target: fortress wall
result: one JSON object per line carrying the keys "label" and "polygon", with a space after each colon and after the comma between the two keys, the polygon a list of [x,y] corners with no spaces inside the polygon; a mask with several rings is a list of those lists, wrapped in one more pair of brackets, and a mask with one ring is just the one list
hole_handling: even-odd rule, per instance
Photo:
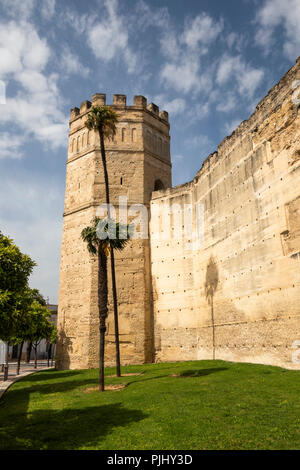
{"label": "fortress wall", "polygon": [[[156,361],[203,359],[214,357],[227,360],[265,363],[299,369],[299,363],[292,362],[293,342],[300,339],[300,118],[299,105],[293,102],[300,88],[300,63],[299,59],[296,64],[258,105],[254,114],[219,145],[218,151],[208,157],[192,182],[170,189],[153,193],[151,204],[151,263]],[[188,230],[179,239],[174,235],[176,228],[171,209],[172,204],[192,204],[194,229],[196,205],[204,205],[204,238],[201,246],[191,246],[193,239]],[[164,215],[156,216],[157,208],[164,205],[169,208]],[[171,237],[166,227],[169,222]]]}

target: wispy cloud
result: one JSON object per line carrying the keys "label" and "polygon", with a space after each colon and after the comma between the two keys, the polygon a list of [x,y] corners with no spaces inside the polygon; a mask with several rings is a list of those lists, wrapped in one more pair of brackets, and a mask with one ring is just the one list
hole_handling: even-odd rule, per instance
{"label": "wispy cloud", "polygon": [[299,0],[266,0],[257,13],[256,18],[257,28],[256,39],[256,43],[261,46],[266,54],[268,54],[276,43],[277,36],[276,33],[279,27],[282,29],[284,36],[283,50],[285,54],[289,59],[294,60],[299,56],[300,46],[300,4]]}
{"label": "wispy cloud", "polygon": [[237,90],[241,95],[246,94],[252,97],[257,88],[261,82],[264,76],[264,72],[261,68],[252,67],[249,63],[248,65],[240,55],[234,56],[225,53],[221,59],[218,65],[217,76],[216,80],[218,85],[223,85],[227,83],[231,80],[235,81],[237,85]]}
{"label": "wispy cloud", "polygon": [[90,71],[89,67],[83,65],[80,60],[78,56],[72,52],[68,46],[64,46],[62,52],[60,60],[61,66],[65,75],[68,76],[72,75],[77,74],[85,78],[89,75]]}
{"label": "wispy cloud", "polygon": [[43,19],[50,20],[53,16],[55,12],[56,1],[54,0],[0,0],[0,4],[4,9],[7,15],[13,18],[27,20],[32,16],[36,9],[41,15]]}
{"label": "wispy cloud", "polygon": [[8,133],[9,132],[0,132],[0,159],[7,158],[18,159],[22,157],[23,155],[22,146],[24,142],[24,140],[21,136]]}
{"label": "wispy cloud", "polygon": [[105,14],[101,16],[101,21],[97,20],[89,30],[87,33],[88,35],[88,44],[97,58],[106,61],[110,61],[119,55],[126,61],[129,74],[135,70],[136,62],[136,57],[129,45],[129,35],[125,24],[122,20],[122,16],[118,14],[118,0],[104,0]]}
{"label": "wispy cloud", "polygon": [[153,98],[154,102],[158,104],[162,110],[163,109],[164,109],[173,116],[174,116],[181,113],[185,110],[186,106],[186,102],[184,99],[180,98],[176,98],[172,100],[170,100],[164,95],[158,95]]}

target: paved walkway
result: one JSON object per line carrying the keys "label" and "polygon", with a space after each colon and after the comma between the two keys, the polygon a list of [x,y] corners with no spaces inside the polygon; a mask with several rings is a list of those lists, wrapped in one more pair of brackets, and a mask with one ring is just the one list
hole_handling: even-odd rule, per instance
{"label": "paved walkway", "polygon": [[54,366],[50,367],[47,366],[47,361],[38,361],[37,365],[37,369],[34,369],[34,362],[28,364],[26,363],[21,363],[20,373],[17,377],[16,372],[17,363],[13,362],[9,362],[9,369],[8,380],[4,382],[3,380],[4,374],[0,367],[0,399],[6,391],[13,383],[26,376],[40,371],[45,370],[54,369]]}

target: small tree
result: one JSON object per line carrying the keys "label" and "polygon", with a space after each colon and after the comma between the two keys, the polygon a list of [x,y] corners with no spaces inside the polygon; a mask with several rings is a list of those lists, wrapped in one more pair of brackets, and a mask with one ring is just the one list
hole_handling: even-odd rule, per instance
{"label": "small tree", "polygon": [[42,339],[48,339],[54,337],[56,334],[56,328],[54,324],[50,321],[51,314],[47,307],[41,305],[38,301],[34,300],[30,306],[29,315],[29,329],[27,338],[31,341],[35,352],[35,363],[34,368],[37,368],[37,349]]}
{"label": "small tree", "polygon": [[[96,217],[93,222],[93,225],[89,226],[82,230],[81,237],[87,244],[88,251],[93,255],[98,255],[98,304],[100,336],[99,365],[99,390],[104,392],[104,361],[105,343],[106,321],[108,310],[108,293],[107,270],[107,257],[112,249],[121,250],[125,247],[130,237],[130,226],[117,223],[117,224],[107,219],[103,220]],[[113,224],[115,228],[114,233],[110,233],[110,228]],[[108,234],[106,238],[102,237],[104,233]]]}
{"label": "small tree", "polygon": [[47,338],[48,345],[47,362],[48,368],[50,364],[50,358],[51,360],[51,366],[53,362],[52,349],[54,344],[55,345],[57,337],[57,328],[55,327],[52,332],[51,337]]}
{"label": "small tree", "polygon": [[17,312],[15,330],[17,337],[15,340],[14,344],[20,344],[18,355],[17,376],[19,373],[23,347],[24,342],[30,340],[30,336],[32,329],[32,323],[34,319],[31,311],[33,302],[36,301],[42,306],[46,306],[45,300],[38,290],[27,287],[24,291],[18,302],[17,307]]}

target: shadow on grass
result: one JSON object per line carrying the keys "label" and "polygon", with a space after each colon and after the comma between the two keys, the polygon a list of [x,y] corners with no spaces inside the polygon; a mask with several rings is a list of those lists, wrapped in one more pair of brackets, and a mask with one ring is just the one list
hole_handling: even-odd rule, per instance
{"label": "shadow on grass", "polygon": [[[31,382],[27,382],[26,387],[26,394],[34,393],[43,394],[52,394],[68,392],[78,388],[89,386],[97,386],[98,382],[96,378],[88,378],[90,379],[75,380],[56,382],[52,382],[50,381],[45,383],[41,382],[32,383],[31,387]],[[9,391],[9,397],[16,399],[18,395],[21,397],[24,393],[24,389],[20,388],[16,388]]]}
{"label": "shadow on grass", "polygon": [[[166,375],[162,375],[149,377],[139,379],[139,378],[134,380],[130,380],[127,384],[128,386],[137,383],[142,383],[146,381],[149,381],[163,378],[168,377],[169,377],[169,374],[164,374]],[[125,377],[128,379],[130,379],[130,377]]]}
{"label": "shadow on grass", "polygon": [[12,422],[9,428],[0,429],[0,449],[18,450],[19,449],[53,449],[78,449],[86,447],[101,448],[101,443],[107,434],[108,434],[115,428],[127,426],[131,423],[140,421],[149,416],[140,410],[128,409],[124,408],[121,403],[115,403],[98,406],[84,407],[80,409],[76,408],[72,408],[60,410],[39,410],[26,414],[23,419],[18,419],[17,425]]}
{"label": "shadow on grass", "polygon": [[[43,380],[58,379],[63,378],[72,377],[75,375],[79,375],[82,373],[79,371],[71,371],[59,372],[52,370],[44,370],[40,371],[39,371],[32,375],[26,376],[22,379],[22,383],[29,382],[37,382]],[[43,376],[39,375],[43,373]]]}
{"label": "shadow on grass", "polygon": [[[88,386],[89,387],[98,386],[98,377],[83,378],[84,376],[80,372],[58,373],[46,373],[46,371],[39,377],[34,375],[26,377],[19,382],[26,385],[26,393],[28,396],[32,393],[43,394],[53,394],[69,392],[77,389],[80,392],[84,392]],[[169,374],[151,377],[145,377],[142,375],[136,377],[124,376],[119,379],[121,379],[126,379],[126,386],[141,382],[163,378],[169,376]],[[23,388],[14,388],[9,390],[9,397],[15,401],[22,400],[25,392]],[[105,379],[105,384],[114,384],[119,383],[118,379],[115,376],[113,382]],[[6,395],[1,399],[5,401]],[[77,374],[79,377],[73,378]],[[70,380],[65,380],[69,377],[70,375]],[[121,381],[120,383],[124,383],[124,380]],[[80,374],[82,378],[80,380]]]}
{"label": "shadow on grass", "polygon": [[177,377],[200,377],[209,375],[214,373],[224,371],[229,369],[226,367],[221,367],[219,368],[199,369],[191,370],[187,370],[180,373]]}

